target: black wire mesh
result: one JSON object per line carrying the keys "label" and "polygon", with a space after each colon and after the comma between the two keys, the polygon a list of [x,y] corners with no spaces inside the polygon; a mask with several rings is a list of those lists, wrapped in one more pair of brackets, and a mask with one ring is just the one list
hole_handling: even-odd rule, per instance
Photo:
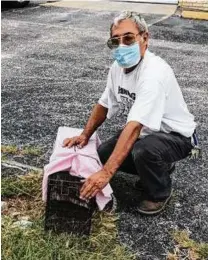
{"label": "black wire mesh", "polygon": [[52,230],[58,233],[66,232],[67,233],[71,233],[79,235],[90,235],[91,223],[92,215],[96,208],[95,198],[88,201],[81,200],[79,197],[80,193],[80,189],[83,184],[80,177],[70,175],[69,172],[58,172],[49,176],[48,180],[47,197],[46,209],[45,218],[45,230]]}

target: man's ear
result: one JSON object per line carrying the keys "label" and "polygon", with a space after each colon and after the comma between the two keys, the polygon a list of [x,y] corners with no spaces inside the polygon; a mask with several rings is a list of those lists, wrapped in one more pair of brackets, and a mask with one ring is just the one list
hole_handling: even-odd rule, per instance
{"label": "man's ear", "polygon": [[146,33],[143,33],[142,37],[143,39],[143,43],[148,42],[149,37],[149,33],[148,32],[144,32]]}

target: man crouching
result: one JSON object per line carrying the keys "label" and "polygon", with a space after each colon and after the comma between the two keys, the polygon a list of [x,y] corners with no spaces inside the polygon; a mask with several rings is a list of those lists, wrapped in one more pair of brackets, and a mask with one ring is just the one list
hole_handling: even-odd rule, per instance
{"label": "man crouching", "polygon": [[155,214],[161,212],[169,200],[172,192],[170,174],[174,169],[174,162],[182,159],[188,156],[192,148],[191,138],[195,130],[196,125],[193,115],[189,113],[188,109],[179,86],[172,69],[165,61],[148,50],[148,28],[143,18],[138,13],[132,12],[124,12],[118,17],[116,17],[110,31],[110,38],[107,43],[108,46],[112,51],[113,56],[115,60],[109,71],[106,89],[95,106],[87,123],[81,135],[73,138],[68,138],[64,141],[64,145],[70,147],[74,145],[81,147],[85,146],[92,135],[103,122],[115,115],[128,118],[125,127],[114,136],[99,146],[98,151],[100,159],[104,166],[102,170],[91,175],[84,183],[81,190],[80,197],[84,199],[88,199],[94,197],[111,179],[114,174],[119,170],[128,173],[140,175],[140,181],[139,186],[142,187],[143,194],[142,199],[138,207],[138,211],[143,214]]}

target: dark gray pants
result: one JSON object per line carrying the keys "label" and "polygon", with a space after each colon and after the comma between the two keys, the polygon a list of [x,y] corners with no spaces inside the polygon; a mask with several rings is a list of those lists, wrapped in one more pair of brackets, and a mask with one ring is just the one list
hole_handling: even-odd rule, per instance
{"label": "dark gray pants", "polygon": [[[177,133],[173,133],[168,134],[160,132],[149,135],[144,138],[139,139],[135,142],[131,151],[119,169],[120,171],[132,174],[136,174],[140,176],[141,182],[145,192],[146,198],[153,201],[161,201],[165,199],[170,195],[171,189],[171,180],[169,172],[171,163],[178,161],[188,156],[192,148],[191,138],[187,138]],[[98,148],[98,152],[100,159],[103,164],[107,161],[114,149],[121,132],[120,130],[119,133],[100,145]]]}

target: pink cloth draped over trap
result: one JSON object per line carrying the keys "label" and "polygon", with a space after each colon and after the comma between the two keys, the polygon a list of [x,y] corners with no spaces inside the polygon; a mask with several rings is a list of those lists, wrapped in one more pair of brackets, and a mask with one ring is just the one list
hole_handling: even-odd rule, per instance
{"label": "pink cloth draped over trap", "polygon": [[[87,145],[81,149],[74,146],[72,148],[62,147],[65,138],[70,138],[75,136],[79,136],[83,130],[74,128],[64,127],[59,127],[56,140],[54,145],[54,149],[49,162],[44,168],[44,175],[42,185],[42,190],[43,200],[46,201],[47,197],[47,191],[48,175],[61,171],[69,171],[69,174],[82,177],[87,178],[94,173],[102,169],[102,163],[101,163],[97,152],[97,148],[101,143],[96,131],[92,136],[89,141]],[[103,190],[96,195],[96,201],[98,206],[101,211],[105,206],[111,199],[111,195],[113,192],[109,184],[103,188]]]}

